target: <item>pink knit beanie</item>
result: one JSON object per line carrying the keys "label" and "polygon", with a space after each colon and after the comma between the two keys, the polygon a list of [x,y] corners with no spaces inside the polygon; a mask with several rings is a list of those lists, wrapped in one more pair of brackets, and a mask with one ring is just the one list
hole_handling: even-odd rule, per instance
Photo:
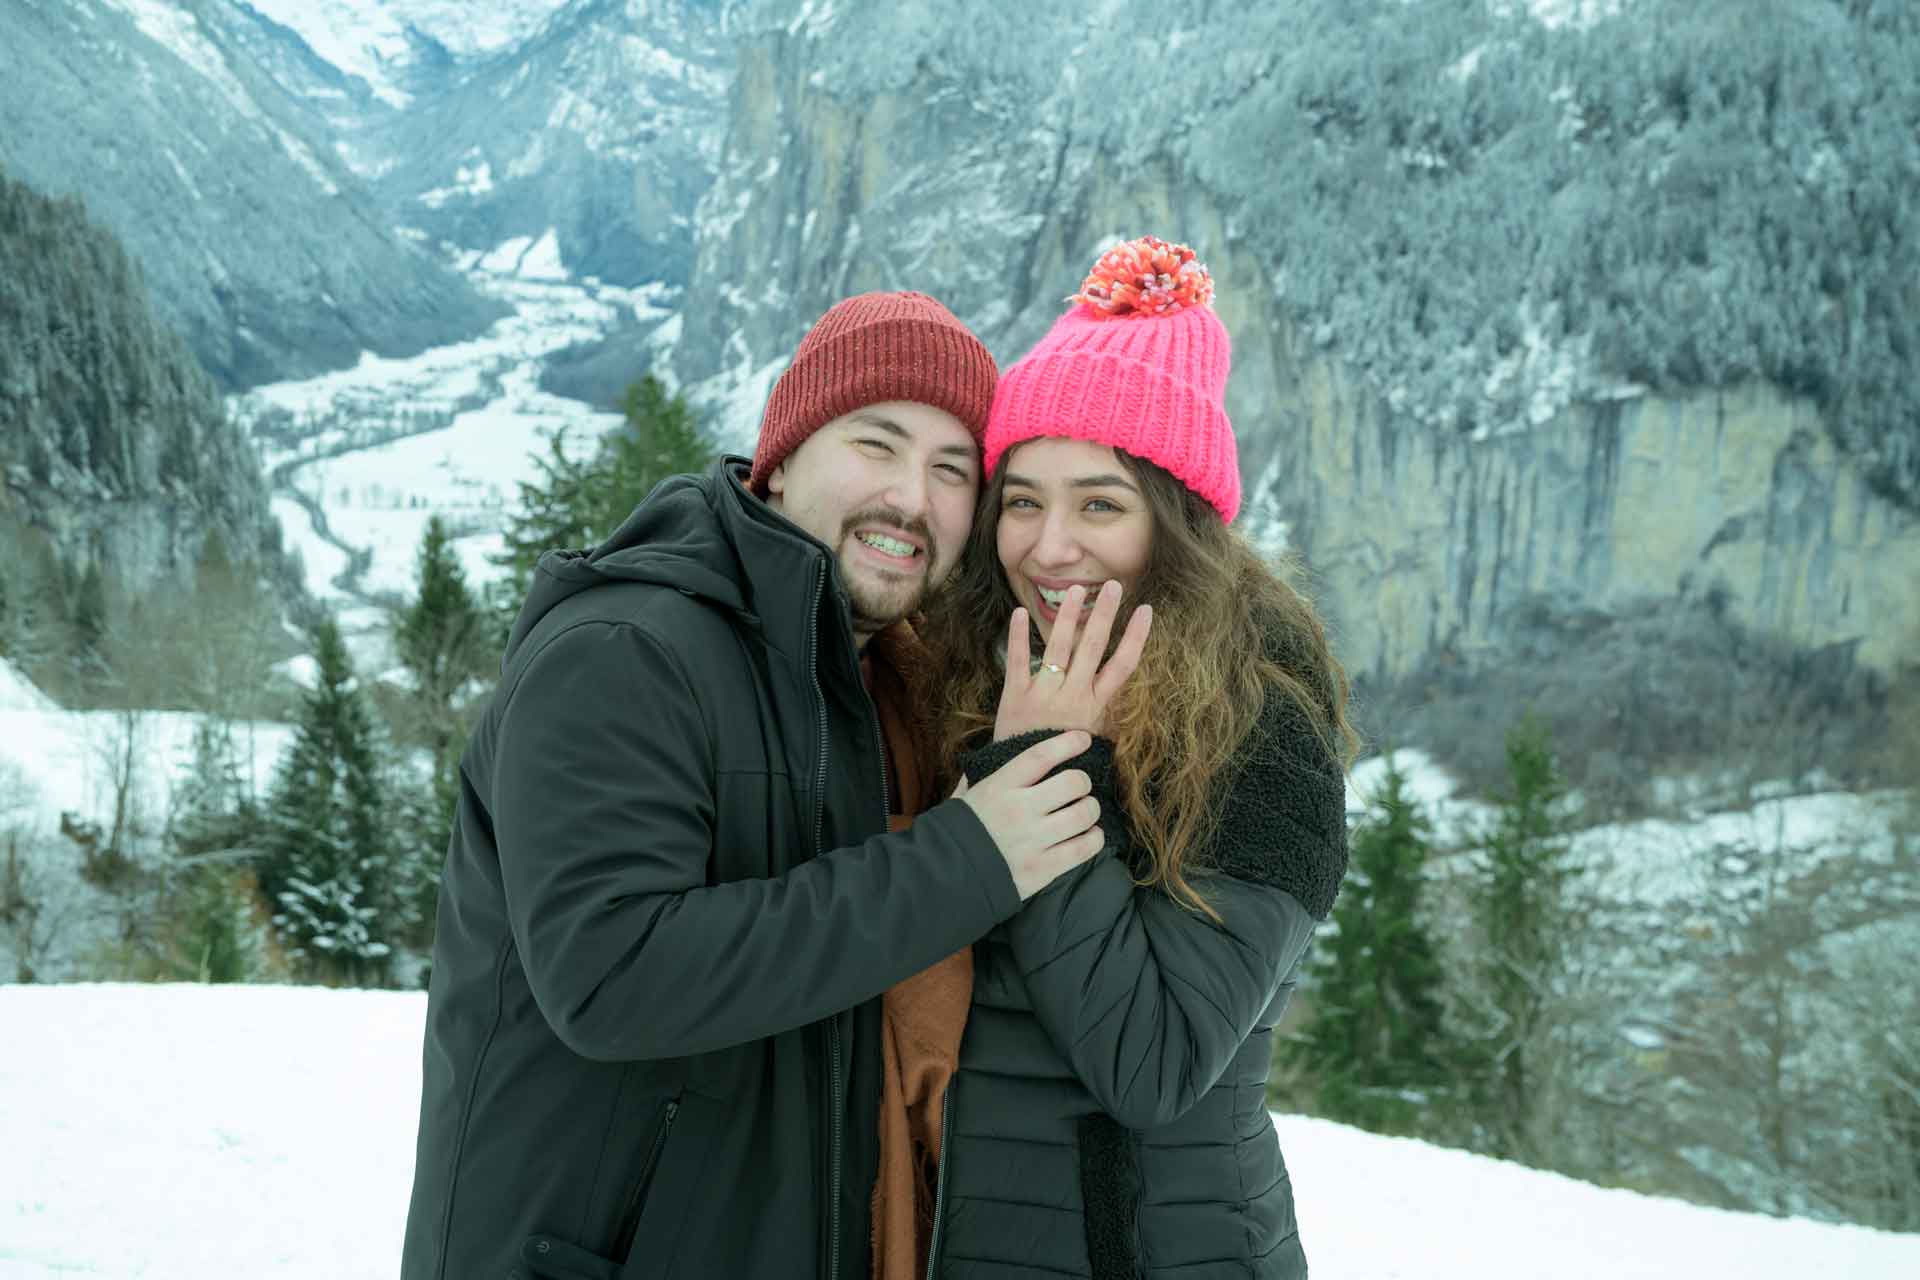
{"label": "pink knit beanie", "polygon": [[984,461],[989,477],[1009,448],[1029,439],[1058,435],[1106,444],[1158,464],[1210,504],[1230,523],[1240,509],[1241,492],[1236,442],[1223,404],[1231,357],[1229,334],[1210,305],[1213,282],[1190,248],[1146,237],[1119,245],[1102,256],[1071,300],[1076,303],[1032,350],[1003,373],[994,397],[984,443]]}

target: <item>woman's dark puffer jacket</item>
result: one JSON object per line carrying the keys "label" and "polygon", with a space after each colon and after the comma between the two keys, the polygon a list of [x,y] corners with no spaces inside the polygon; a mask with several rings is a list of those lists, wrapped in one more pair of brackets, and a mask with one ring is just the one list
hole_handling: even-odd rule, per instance
{"label": "woman's dark puffer jacket", "polygon": [[[1306,1276],[1289,1177],[1264,1100],[1272,1038],[1309,938],[1330,910],[1347,865],[1343,772],[1301,714],[1276,696],[1242,753],[1202,875],[1190,877],[1222,919],[1218,925],[1155,889],[1135,886],[1129,867],[1134,851],[1113,785],[1111,744],[1103,739],[1072,765],[1089,771],[1102,807],[1107,850],[1040,893],[975,947],[975,991],[957,1077],[950,1089],[931,1275],[948,1280],[1010,1280],[1014,1277],[1178,1277],[1182,1280]],[[969,778],[982,779],[1044,733],[992,743],[964,761]]]}

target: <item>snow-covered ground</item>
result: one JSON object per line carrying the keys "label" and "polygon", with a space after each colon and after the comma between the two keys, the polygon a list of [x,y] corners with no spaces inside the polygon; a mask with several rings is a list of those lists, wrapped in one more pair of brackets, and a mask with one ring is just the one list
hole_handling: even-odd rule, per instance
{"label": "snow-covered ground", "polygon": [[[564,427],[570,453],[584,452],[620,417],[538,389],[542,358],[566,346],[597,339],[627,321],[658,321],[665,297],[658,288],[630,290],[568,280],[552,233],[509,241],[488,253],[461,253],[456,262],[478,287],[516,308],[481,337],[399,361],[366,355],[356,367],[307,380],[263,386],[230,401],[235,417],[261,440],[263,462],[279,480],[274,506],[289,545],[303,555],[310,591],[340,606],[348,633],[376,631],[385,619],[358,603],[360,597],[411,593],[417,548],[428,519],[437,513],[450,524],[471,585],[479,585],[499,574],[488,558],[499,551],[505,520],[518,502],[518,482],[536,475],[532,458],[547,451],[546,438]],[[336,543],[372,553],[354,593],[340,585],[349,558]],[[324,538],[289,487],[320,506],[334,541]],[[356,658],[371,657],[357,644]]]}
{"label": "snow-covered ground", "polygon": [[[86,821],[105,822],[115,806],[116,758],[124,756],[129,735],[138,767],[134,792],[128,799],[132,819],[157,827],[166,820],[174,781],[191,766],[193,733],[201,717],[187,713],[141,712],[130,717],[111,711],[83,712],[60,709],[22,677],[11,664],[0,659],[0,820],[21,837],[38,838],[58,832],[60,814],[71,813]],[[257,794],[266,790],[275,764],[293,732],[290,726],[272,722],[241,723],[232,727],[242,769],[251,766]]]}
{"label": "snow-covered ground", "polygon": [[[0,1280],[64,1280],[77,1276],[148,1280],[247,1277],[251,1280],[354,1280],[395,1275],[412,1171],[424,996],[284,987],[106,986],[0,987],[0,1136]],[[1382,1138],[1322,1121],[1277,1116],[1315,1276],[1323,1280],[1421,1280],[1457,1276],[1483,1280],[1799,1280],[1810,1273],[1867,1280],[1920,1276],[1920,1236],[1709,1210],[1579,1182],[1409,1140]]]}
{"label": "snow-covered ground", "polygon": [[[1685,818],[1654,818],[1582,827],[1570,835],[1574,863],[1603,878],[1607,896],[1616,902],[1652,906],[1700,899],[1727,890],[1764,855],[1779,850],[1794,851],[1796,869],[1803,874],[1829,858],[1865,858],[1888,864],[1897,856],[1893,827],[1901,818],[1908,794],[1898,791],[1789,793],[1783,785],[1761,786],[1752,804],[1742,805],[1725,787],[1716,792],[1721,803],[1680,803],[1678,797],[1689,788],[1676,782],[1663,787]],[[1442,853],[1469,846],[1495,822],[1495,807],[1459,793],[1455,780],[1425,752],[1409,749],[1392,753],[1407,781],[1407,792],[1432,824],[1436,848]],[[1347,812],[1356,819],[1381,785],[1388,759],[1376,755],[1354,767],[1348,781]]]}

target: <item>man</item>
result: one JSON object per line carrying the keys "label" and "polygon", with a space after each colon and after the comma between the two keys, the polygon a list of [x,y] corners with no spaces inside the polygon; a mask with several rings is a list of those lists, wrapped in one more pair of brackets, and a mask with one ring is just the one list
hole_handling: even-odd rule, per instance
{"label": "man", "polygon": [[[403,1279],[802,1276],[866,1280],[877,1141],[880,994],[981,937],[1041,887],[1101,847],[1085,773],[1053,770],[1087,745],[1085,734],[1058,734],[962,795],[904,819],[929,802],[923,771],[884,729],[868,687],[911,691],[914,675],[883,640],[950,570],[965,540],[980,484],[979,446],[998,373],[983,345],[934,299],[901,293],[864,295],[835,305],[804,339],[767,403],[755,457],[663,483],[601,547],[546,556],[510,638],[500,686],[466,752],[433,954],[416,1170],[402,1263]],[[887,720],[911,719],[895,695]]]}

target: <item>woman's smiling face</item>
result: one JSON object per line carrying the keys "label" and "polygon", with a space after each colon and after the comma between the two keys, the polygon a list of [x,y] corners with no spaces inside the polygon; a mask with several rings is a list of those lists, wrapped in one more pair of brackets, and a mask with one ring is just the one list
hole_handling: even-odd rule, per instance
{"label": "woman's smiling face", "polygon": [[1111,446],[1061,437],[1045,437],[1024,442],[1009,451],[1000,464],[1005,470],[996,529],[997,555],[1012,594],[1029,612],[1043,637],[1049,637],[1068,588],[1083,586],[1088,605],[1107,580],[1117,580],[1130,599],[1149,561],[1154,522],[1144,494]]}

